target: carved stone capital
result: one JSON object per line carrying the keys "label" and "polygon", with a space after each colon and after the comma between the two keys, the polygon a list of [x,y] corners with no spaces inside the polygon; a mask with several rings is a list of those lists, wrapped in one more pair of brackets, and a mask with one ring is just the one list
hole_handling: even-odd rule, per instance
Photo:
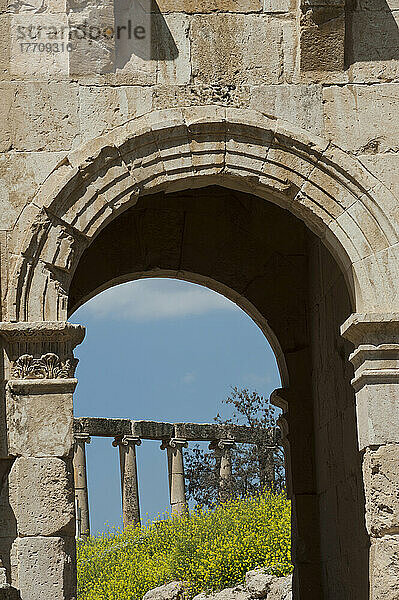
{"label": "carved stone capital", "polygon": [[131,435],[126,435],[122,437],[117,437],[113,440],[112,444],[114,447],[125,446],[127,446],[126,447],[131,445],[135,446],[139,446],[142,444],[142,440],[139,437]]}
{"label": "carved stone capital", "polygon": [[341,328],[341,335],[354,344],[355,348],[349,358],[355,368],[355,376],[351,383],[357,392],[366,384],[383,383],[399,383],[399,313],[383,314],[361,314],[357,313],[350,316]]}
{"label": "carved stone capital", "polygon": [[221,450],[219,451],[229,450],[233,449],[236,445],[234,440],[232,439],[221,439],[217,440],[214,440],[210,442],[209,447],[210,450]]}
{"label": "carved stone capital", "polygon": [[86,444],[90,444],[91,442],[91,438],[89,434],[87,433],[76,433],[75,432],[74,437],[75,444],[80,444],[78,443]]}
{"label": "carved stone capital", "polygon": [[188,441],[182,438],[172,438],[167,440],[163,440],[161,446],[159,447],[163,450],[169,448],[174,448],[172,449],[178,448],[182,449],[183,448],[187,448],[188,446]]}
{"label": "carved stone capital", "polygon": [[399,313],[390,314],[354,314],[341,326],[341,334],[352,343],[355,347],[349,358],[354,367],[354,376],[352,384],[356,393],[356,403],[359,446],[360,450],[370,447],[399,441]]}
{"label": "carved stone capital", "polygon": [[4,341],[5,350],[9,360],[8,371],[7,375],[9,379],[58,379],[73,378],[78,360],[73,357],[73,349],[84,340],[85,331],[84,327],[66,322],[42,322],[36,323],[28,322],[10,323],[1,322],[0,327],[0,336]]}
{"label": "carved stone capital", "polygon": [[39,358],[35,358],[31,355],[25,354],[19,357],[13,364],[11,371],[11,377],[15,379],[54,379],[63,378],[61,379],[73,378],[78,360],[74,358],[70,359],[68,358],[63,363],[55,353],[47,353]]}

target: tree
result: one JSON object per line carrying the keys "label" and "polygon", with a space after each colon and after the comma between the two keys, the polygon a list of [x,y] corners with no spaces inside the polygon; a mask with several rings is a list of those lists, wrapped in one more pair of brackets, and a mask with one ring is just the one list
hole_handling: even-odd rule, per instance
{"label": "tree", "polygon": [[[219,412],[213,420],[219,424],[246,425],[255,429],[253,444],[237,444],[232,451],[233,479],[231,483],[231,495],[235,497],[243,497],[257,493],[266,487],[283,488],[285,483],[284,458],[281,447],[270,448],[264,445],[264,431],[271,427],[276,428],[277,417],[275,408],[270,404],[270,400],[257,393],[246,388],[233,387],[230,396],[222,402],[233,407],[232,417],[223,420]],[[187,452],[185,458],[185,473],[187,484],[188,499],[193,501],[198,505],[210,507],[218,502],[219,476],[219,468],[218,459],[213,451],[204,451],[197,445]]]}

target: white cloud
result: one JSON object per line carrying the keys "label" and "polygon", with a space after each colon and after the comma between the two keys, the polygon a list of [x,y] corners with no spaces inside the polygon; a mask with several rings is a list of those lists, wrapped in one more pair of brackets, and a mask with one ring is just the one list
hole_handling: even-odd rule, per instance
{"label": "white cloud", "polygon": [[216,311],[228,311],[239,310],[237,306],[219,294],[201,286],[176,280],[160,279],[147,279],[128,283],[113,287],[103,292],[88,302],[84,307],[91,315],[100,318],[126,319],[136,321],[150,321],[164,319],[202,315]]}
{"label": "white cloud", "polygon": [[185,384],[189,384],[193,383],[196,379],[196,374],[193,372],[187,372],[182,378],[182,382]]}
{"label": "white cloud", "polygon": [[253,373],[247,373],[244,379],[245,383],[245,384],[255,388],[258,386],[263,386],[271,384],[273,380],[271,373],[266,373],[263,375],[261,375]]}

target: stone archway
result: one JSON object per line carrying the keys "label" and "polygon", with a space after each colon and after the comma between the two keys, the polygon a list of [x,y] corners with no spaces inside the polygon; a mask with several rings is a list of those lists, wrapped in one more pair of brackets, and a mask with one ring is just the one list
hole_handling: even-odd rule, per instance
{"label": "stone archway", "polygon": [[83,250],[110,220],[136,202],[139,196],[161,190],[167,192],[186,188],[216,184],[252,193],[286,208],[301,219],[327,246],[345,274],[356,310],[363,312],[381,310],[381,301],[392,309],[399,301],[390,271],[396,270],[396,247],[399,231],[392,194],[355,159],[326,140],[314,138],[282,121],[251,111],[208,106],[185,109],[171,109],[149,113],[69,154],[48,178],[30,205],[25,208],[17,223],[12,250],[15,257],[15,266],[8,302],[10,320],[63,320],[66,316],[66,302],[68,283]]}
{"label": "stone archway", "polygon": [[[211,186],[247,195],[299,219],[328,250],[323,260],[325,269],[331,252],[334,276],[343,278],[334,293],[346,298],[346,308],[337,312],[329,327],[312,325],[327,341],[328,351],[321,351],[322,362],[316,363],[316,378],[310,373],[312,347],[302,344],[288,352],[287,339],[273,326],[290,374],[290,388],[275,393],[275,400],[288,411],[292,455],[308,460],[305,479],[300,476],[302,465],[297,461],[291,472],[298,542],[295,561],[298,568],[298,597],[313,596],[335,599],[348,592],[333,583],[335,567],[339,572],[348,555],[330,557],[327,549],[311,542],[335,523],[328,524],[329,507],[344,507],[344,502],[329,499],[328,493],[337,495],[338,479],[331,475],[335,492],[326,488],[323,505],[318,488],[323,464],[333,464],[343,472],[339,457],[320,454],[331,447],[322,440],[343,431],[345,422],[349,424],[351,444],[348,472],[359,470],[363,459],[367,525],[372,545],[370,571],[371,598],[377,597],[381,590],[393,589],[392,582],[387,581],[380,563],[396,556],[391,521],[378,508],[373,464],[380,460],[382,472],[390,467],[384,451],[397,452],[398,426],[394,418],[399,355],[398,318],[383,313],[397,308],[396,274],[399,226],[390,193],[354,159],[329,142],[312,138],[282,122],[251,111],[206,106],[155,112],[132,121],[67,156],[50,175],[30,205],[22,212],[12,238],[13,272],[8,293],[8,314],[0,332],[5,341],[9,442],[9,455],[20,457],[12,467],[16,480],[23,461],[46,461],[65,478],[57,493],[67,495],[74,377],[73,348],[83,337],[82,331],[66,322],[71,286],[84,256],[105,238],[108,227],[158,193],[158,203],[188,189],[204,189]],[[55,521],[35,529],[27,521],[17,493],[10,503],[18,523],[18,568],[14,580],[30,600],[34,572],[32,558],[39,550],[50,565],[57,559],[58,569],[53,573],[58,585],[57,599],[73,597],[71,558],[70,521],[65,521],[67,510]],[[312,403],[312,394],[320,396],[323,383],[317,376],[327,377],[326,365],[333,355],[336,362],[341,355],[337,391],[345,400],[345,411],[330,403],[334,413],[325,424]],[[337,343],[339,326],[351,311],[357,311],[344,325],[344,334],[356,348],[351,357],[354,364],[359,454],[352,454],[356,433],[354,406],[350,407],[348,348]],[[355,495],[345,499],[348,504],[357,507],[359,523],[364,517],[364,502],[358,488],[359,478],[356,473]],[[31,432],[25,422],[40,410],[43,416]],[[39,380],[29,360],[41,361]],[[45,574],[38,570],[39,583],[45,587]],[[362,565],[360,572],[365,587],[369,586]],[[320,339],[312,349],[317,353],[322,348]],[[329,395],[335,396],[330,382]],[[349,597],[357,598],[355,589]]]}

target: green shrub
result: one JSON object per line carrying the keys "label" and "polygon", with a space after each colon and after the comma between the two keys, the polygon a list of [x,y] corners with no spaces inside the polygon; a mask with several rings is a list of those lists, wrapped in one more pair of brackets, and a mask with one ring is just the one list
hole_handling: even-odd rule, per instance
{"label": "green shrub", "polygon": [[122,532],[104,534],[78,543],[78,600],[140,600],[148,590],[174,580],[190,582],[190,596],[203,590],[219,590],[242,582],[246,572],[258,566],[267,567],[271,573],[282,575],[290,573],[292,569],[290,558],[290,504],[285,494],[266,491],[261,495],[249,498],[229,501],[210,510],[197,509],[182,517],[167,516],[141,527],[129,528]]}

